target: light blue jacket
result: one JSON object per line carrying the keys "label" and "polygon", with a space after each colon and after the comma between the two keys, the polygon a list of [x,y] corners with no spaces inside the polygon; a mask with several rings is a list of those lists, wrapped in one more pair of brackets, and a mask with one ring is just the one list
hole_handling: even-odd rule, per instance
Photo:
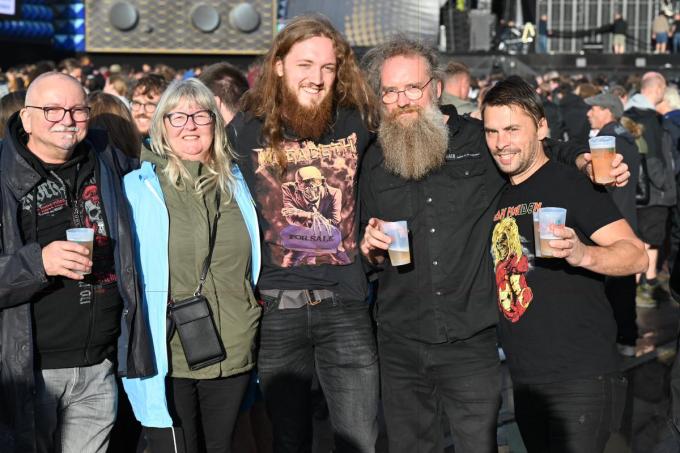
{"label": "light blue jacket", "polygon": [[[149,162],[143,162],[141,168],[126,175],[124,179],[124,188],[132,213],[132,228],[137,254],[137,262],[143,298],[143,307],[148,320],[152,338],[157,372],[154,376],[141,379],[131,379],[123,378],[123,384],[137,419],[146,427],[167,428],[172,426],[172,421],[167,408],[165,379],[168,371],[168,361],[166,335],[166,312],[169,282],[168,253],[169,218],[159,180],[155,172],[155,165]],[[236,181],[234,196],[243,216],[251,241],[252,285],[256,285],[261,265],[260,242],[256,211],[253,200],[239,168],[235,164],[232,171]],[[143,232],[144,241],[139,240],[140,232]]]}

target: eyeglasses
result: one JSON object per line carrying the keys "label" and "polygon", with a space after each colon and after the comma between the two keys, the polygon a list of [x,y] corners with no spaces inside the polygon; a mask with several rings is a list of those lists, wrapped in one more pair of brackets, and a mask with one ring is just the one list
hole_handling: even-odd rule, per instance
{"label": "eyeglasses", "polygon": [[172,126],[177,128],[185,126],[190,117],[196,126],[205,126],[213,123],[215,116],[211,111],[205,110],[200,110],[192,114],[188,114],[181,112],[171,112],[165,115],[165,118],[167,118]]}
{"label": "eyeglasses", "polygon": [[134,100],[130,102],[130,106],[132,110],[139,110],[143,108],[145,112],[146,113],[150,114],[154,113],[157,107],[157,103],[142,103]]}
{"label": "eyeglasses", "polygon": [[385,104],[391,104],[397,102],[400,94],[404,93],[406,97],[410,100],[415,101],[420,99],[423,95],[423,90],[429,85],[433,78],[430,78],[422,87],[412,86],[402,90],[389,89],[383,92],[382,97],[382,102]]}
{"label": "eyeglasses", "polygon": [[33,108],[42,110],[44,114],[45,119],[50,122],[57,122],[62,121],[66,114],[68,112],[74,122],[83,122],[87,121],[90,115],[90,107],[75,107],[68,109],[61,107],[44,107],[27,105],[26,108]]}

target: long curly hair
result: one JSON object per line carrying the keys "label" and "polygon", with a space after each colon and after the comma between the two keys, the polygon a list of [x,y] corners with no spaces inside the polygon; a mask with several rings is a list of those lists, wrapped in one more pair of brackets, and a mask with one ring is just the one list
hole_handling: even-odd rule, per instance
{"label": "long curly hair", "polygon": [[303,15],[295,18],[276,36],[272,45],[265,57],[258,77],[254,86],[242,98],[242,109],[263,121],[263,145],[275,149],[277,165],[282,169],[286,168],[285,154],[281,146],[283,141],[281,109],[284,85],[282,78],[276,73],[276,63],[284,58],[296,43],[315,37],[325,37],[332,40],[337,60],[337,72],[332,94],[335,106],[357,109],[369,128],[375,128],[377,119],[375,98],[364,77],[357,63],[353,52],[348,42],[333,26],[328,19],[320,15]]}

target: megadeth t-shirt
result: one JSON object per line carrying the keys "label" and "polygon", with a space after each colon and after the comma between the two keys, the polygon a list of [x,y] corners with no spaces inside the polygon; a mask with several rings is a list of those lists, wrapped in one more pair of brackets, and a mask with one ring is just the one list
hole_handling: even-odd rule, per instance
{"label": "megadeth t-shirt", "polygon": [[327,133],[318,140],[300,139],[288,139],[282,145],[286,161],[286,170],[282,176],[278,174],[273,150],[262,143],[262,124],[260,120],[237,115],[231,124],[230,139],[238,154],[239,163],[255,201],[263,236],[263,267],[258,286],[262,289],[329,289],[353,300],[363,300],[366,296],[366,286],[363,266],[358,255],[357,183],[359,163],[372,138],[358,113],[352,110],[339,109],[332,125]]}
{"label": "megadeth t-shirt", "polygon": [[622,218],[608,193],[600,186],[596,186],[575,169],[553,161],[549,161],[527,180],[517,185],[509,186],[501,197],[494,221],[491,249],[494,264],[497,303],[500,313],[499,329],[502,346],[506,354],[513,381],[520,383],[547,383],[598,375],[617,370],[618,358],[615,345],[616,325],[604,289],[604,277],[582,268],[572,267],[564,259],[537,257],[534,235],[533,214],[543,207],[560,207],[566,209],[566,226],[575,230],[581,241],[587,245],[593,245],[590,236],[602,227]]}

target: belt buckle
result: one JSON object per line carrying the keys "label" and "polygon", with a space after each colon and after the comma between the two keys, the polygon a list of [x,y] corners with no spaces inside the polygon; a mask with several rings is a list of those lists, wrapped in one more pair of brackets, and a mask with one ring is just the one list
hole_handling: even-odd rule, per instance
{"label": "belt buckle", "polygon": [[312,306],[318,305],[321,301],[320,299],[317,299],[312,290],[307,290],[306,292],[308,300],[308,304]]}

